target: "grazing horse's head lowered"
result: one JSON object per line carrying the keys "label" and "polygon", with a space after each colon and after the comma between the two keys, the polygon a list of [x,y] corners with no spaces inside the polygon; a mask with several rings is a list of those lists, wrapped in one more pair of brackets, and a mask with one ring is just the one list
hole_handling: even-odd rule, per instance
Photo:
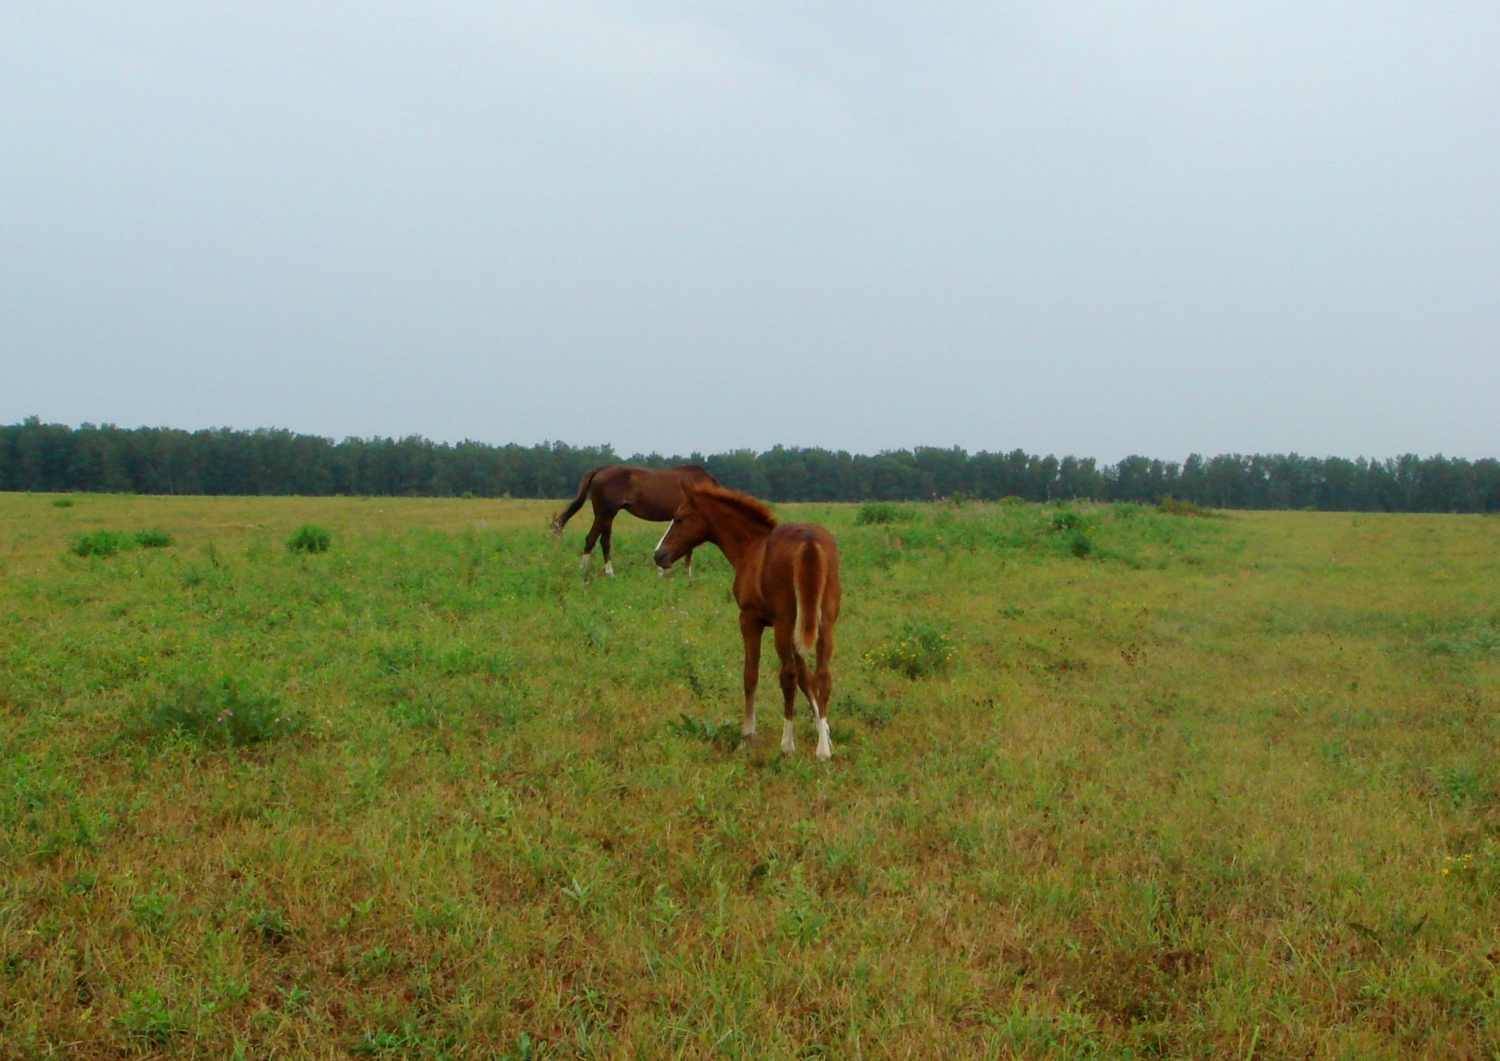
{"label": "grazing horse's head lowered", "polygon": [[[717,481],[701,467],[690,465],[669,469],[649,469],[621,464],[593,469],[585,475],[573,500],[551,523],[554,538],[560,537],[567,522],[587,502],[593,502],[594,519],[585,541],[580,566],[586,568],[596,542],[603,547],[606,575],[614,575],[611,557],[612,522],[620,511],[626,511],[640,519],[650,521],[669,521],[683,502],[683,484],[717,485]],[[691,549],[682,554],[685,568],[691,574]]]}

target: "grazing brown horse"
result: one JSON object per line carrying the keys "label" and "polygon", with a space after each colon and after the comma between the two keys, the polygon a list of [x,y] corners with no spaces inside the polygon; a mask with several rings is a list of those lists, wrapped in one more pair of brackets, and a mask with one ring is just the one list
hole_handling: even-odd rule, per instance
{"label": "grazing brown horse", "polygon": [[764,502],[721,486],[684,482],[684,499],[654,555],[661,570],[706,541],[718,546],[734,567],[733,593],[740,607],[740,626],[744,642],[744,741],[755,734],[754,704],[763,630],[770,625],[781,664],[780,681],[784,702],[783,753],[795,751],[792,720],[796,691],[799,686],[813,707],[818,737],[817,758],[826,760],[832,755],[826,713],[830,693],[834,627],[840,611],[839,555],[833,536],[817,523],[778,523]]}
{"label": "grazing brown horse", "polygon": [[[594,519],[585,541],[580,567],[586,570],[596,541],[601,543],[607,576],[614,576],[611,560],[612,524],[619,511],[624,510],[643,520],[657,522],[670,521],[683,501],[683,481],[718,486],[717,481],[702,468],[695,465],[656,470],[623,464],[594,468],[583,477],[577,494],[570,504],[555,517],[552,524],[553,538],[559,538],[566,523],[588,500],[593,503]],[[691,548],[685,554],[685,570],[691,576]]]}

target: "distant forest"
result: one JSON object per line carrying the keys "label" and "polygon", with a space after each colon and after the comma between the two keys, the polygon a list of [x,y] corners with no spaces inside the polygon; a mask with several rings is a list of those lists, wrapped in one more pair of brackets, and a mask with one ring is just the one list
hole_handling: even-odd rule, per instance
{"label": "distant forest", "polygon": [[[651,467],[698,463],[725,484],[776,501],[924,500],[951,497],[1154,502],[1167,495],[1218,508],[1436,512],[1500,512],[1500,461],[1407,455],[1384,460],[1304,457],[1297,454],[1190,456],[1182,463],[1135,456],[1104,466],[1094,459],[925,447],[869,455],[780,446],[765,452],[742,450],[704,456],[634,455],[624,459]],[[34,417],[0,428],[0,491],[71,491],[209,495],[315,495],[572,497],[588,468],[623,459],[608,446],[449,444],[418,437],[335,440],[283,430],[199,430],[44,424]]]}

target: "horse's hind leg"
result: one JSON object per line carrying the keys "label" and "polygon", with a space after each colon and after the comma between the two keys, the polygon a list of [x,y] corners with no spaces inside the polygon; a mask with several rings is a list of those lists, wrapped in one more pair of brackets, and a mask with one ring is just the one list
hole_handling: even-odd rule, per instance
{"label": "horse's hind leg", "polygon": [[[607,534],[608,522],[600,513],[596,512],[595,517],[585,541],[583,553],[580,562],[580,570],[586,570],[590,563],[592,551],[602,534]],[[606,560],[608,556],[608,546],[606,543],[605,550]]]}
{"label": "horse's hind leg", "polygon": [[795,750],[793,723],[795,700],[798,684],[797,661],[792,643],[792,623],[784,622],[776,625],[774,629],[776,650],[781,664],[779,678],[783,699],[783,735],[780,748],[784,754],[792,754]]}
{"label": "horse's hind leg", "polygon": [[810,670],[805,659],[800,655],[795,655],[795,674],[797,684],[807,698],[812,709],[818,737],[816,755],[818,759],[825,760],[831,757],[831,746],[826,715],[826,685],[831,685],[826,670],[820,669],[816,674]]}
{"label": "horse's hind leg", "polygon": [[602,551],[605,563],[604,573],[608,576],[613,577],[615,573],[612,566],[611,555],[612,531],[612,516],[604,525],[601,537]]}

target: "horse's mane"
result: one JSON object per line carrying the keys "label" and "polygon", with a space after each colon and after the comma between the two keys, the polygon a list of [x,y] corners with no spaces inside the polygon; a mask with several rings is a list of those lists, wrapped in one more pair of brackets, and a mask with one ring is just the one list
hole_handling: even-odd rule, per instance
{"label": "horse's mane", "polygon": [[777,520],[766,503],[749,495],[716,484],[711,486],[692,485],[689,489],[691,497],[711,499],[733,509],[752,522],[767,530],[777,527]]}

